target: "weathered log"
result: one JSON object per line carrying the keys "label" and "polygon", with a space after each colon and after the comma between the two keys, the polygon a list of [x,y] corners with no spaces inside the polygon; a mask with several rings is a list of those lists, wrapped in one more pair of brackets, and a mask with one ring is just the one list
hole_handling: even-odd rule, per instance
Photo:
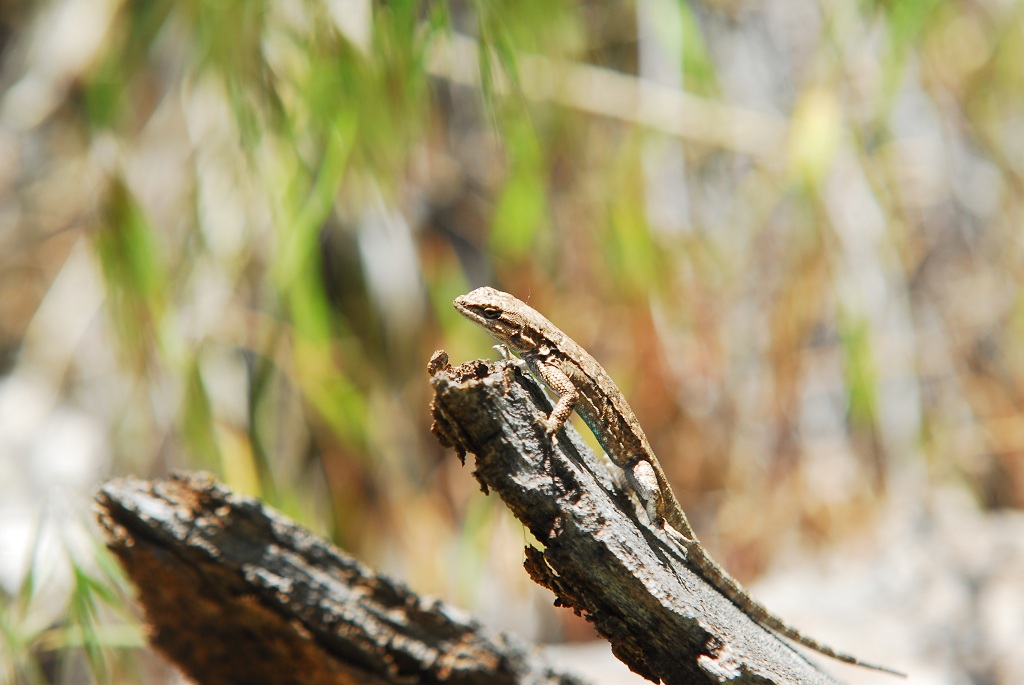
{"label": "weathered log", "polygon": [[443,352],[437,352],[429,367],[436,394],[432,404],[435,435],[464,459],[467,452],[475,454],[475,475],[485,492],[495,491],[545,549],[527,548],[525,565],[533,580],[553,591],[556,605],[568,607],[587,618],[610,643],[616,656],[635,672],[651,680],[669,683],[836,683],[782,640],[758,625],[681,561],[679,550],[657,533],[609,460],[596,457],[569,424],[553,445],[540,422],[552,409],[541,387],[514,359],[496,363],[476,360],[451,369]]}
{"label": "weathered log", "polygon": [[252,683],[446,683],[462,685],[574,685],[580,681],[553,669],[535,649],[507,635],[488,635],[477,622],[439,601],[417,596],[404,586],[377,573],[253,498],[235,495],[207,475],[186,473],[155,481],[124,479],[108,482],[97,495],[99,519],[108,536],[108,544],[135,583],[149,624],[152,643],[196,682],[210,685]]}

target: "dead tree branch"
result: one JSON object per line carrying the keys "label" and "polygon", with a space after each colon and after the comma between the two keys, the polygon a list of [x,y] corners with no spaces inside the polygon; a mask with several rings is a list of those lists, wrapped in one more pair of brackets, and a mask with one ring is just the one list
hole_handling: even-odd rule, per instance
{"label": "dead tree branch", "polygon": [[449,683],[463,685],[576,685],[576,680],[549,667],[536,650],[505,635],[487,635],[477,622],[439,601],[419,597],[404,586],[379,574],[252,498],[237,496],[204,474],[178,474],[165,481],[125,479],[108,482],[97,495],[99,519],[108,536],[108,544],[137,586],[151,630],[151,642],[196,682],[212,685],[226,683]]}
{"label": "dead tree branch", "polygon": [[455,448],[462,459],[470,452],[476,455],[474,474],[486,491],[495,490],[520,521],[546,546],[543,550],[527,548],[526,568],[533,579],[556,593],[556,603],[585,616],[610,643],[615,654],[634,671],[650,679],[667,683],[836,683],[776,636],[763,629],[682,563],[674,550],[656,533],[617,480],[618,470],[589,451],[571,427],[559,433],[557,444],[552,445],[539,422],[552,409],[539,384],[515,362],[470,362],[451,369],[443,352],[436,353],[428,370],[433,374],[435,433],[442,443]]}

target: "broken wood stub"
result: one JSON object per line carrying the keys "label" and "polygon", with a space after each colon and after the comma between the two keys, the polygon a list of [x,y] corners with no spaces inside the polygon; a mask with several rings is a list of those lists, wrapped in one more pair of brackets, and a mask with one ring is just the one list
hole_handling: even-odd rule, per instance
{"label": "broken wood stub", "polygon": [[579,681],[552,668],[537,650],[507,635],[487,634],[476,621],[437,600],[419,597],[399,583],[377,573],[253,498],[237,496],[204,474],[176,474],[167,480],[145,481],[127,478],[108,482],[97,495],[99,519],[108,537],[108,544],[138,588],[154,645],[197,683],[312,683],[446,683],[460,685],[579,685]]}
{"label": "broken wood stub", "polygon": [[776,636],[764,630],[681,561],[679,550],[661,537],[627,492],[617,468],[588,449],[569,424],[552,445],[540,421],[552,410],[543,390],[516,359],[493,363],[474,361],[452,369],[442,351],[432,359],[434,433],[443,444],[453,447],[463,459],[468,452],[476,455],[474,474],[485,491],[494,491],[545,548],[541,550],[527,547],[525,567],[533,579],[556,594],[556,605],[565,606],[586,617],[611,644],[615,655],[634,671],[651,680],[669,683],[836,683]]}

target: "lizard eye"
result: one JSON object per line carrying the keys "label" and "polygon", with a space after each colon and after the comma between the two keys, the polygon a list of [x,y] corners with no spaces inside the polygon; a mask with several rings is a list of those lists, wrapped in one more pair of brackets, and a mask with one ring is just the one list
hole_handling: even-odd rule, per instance
{"label": "lizard eye", "polygon": [[482,314],[485,319],[494,320],[500,318],[501,314],[501,310],[497,308],[493,307],[487,307],[483,309]]}

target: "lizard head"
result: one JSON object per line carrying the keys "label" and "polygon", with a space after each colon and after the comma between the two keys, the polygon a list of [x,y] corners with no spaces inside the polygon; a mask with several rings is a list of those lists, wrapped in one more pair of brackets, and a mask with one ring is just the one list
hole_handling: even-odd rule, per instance
{"label": "lizard head", "polygon": [[453,305],[465,317],[488,331],[494,338],[520,353],[533,351],[538,345],[523,314],[533,315],[537,319],[544,320],[541,315],[510,294],[487,286],[476,289],[455,299]]}

